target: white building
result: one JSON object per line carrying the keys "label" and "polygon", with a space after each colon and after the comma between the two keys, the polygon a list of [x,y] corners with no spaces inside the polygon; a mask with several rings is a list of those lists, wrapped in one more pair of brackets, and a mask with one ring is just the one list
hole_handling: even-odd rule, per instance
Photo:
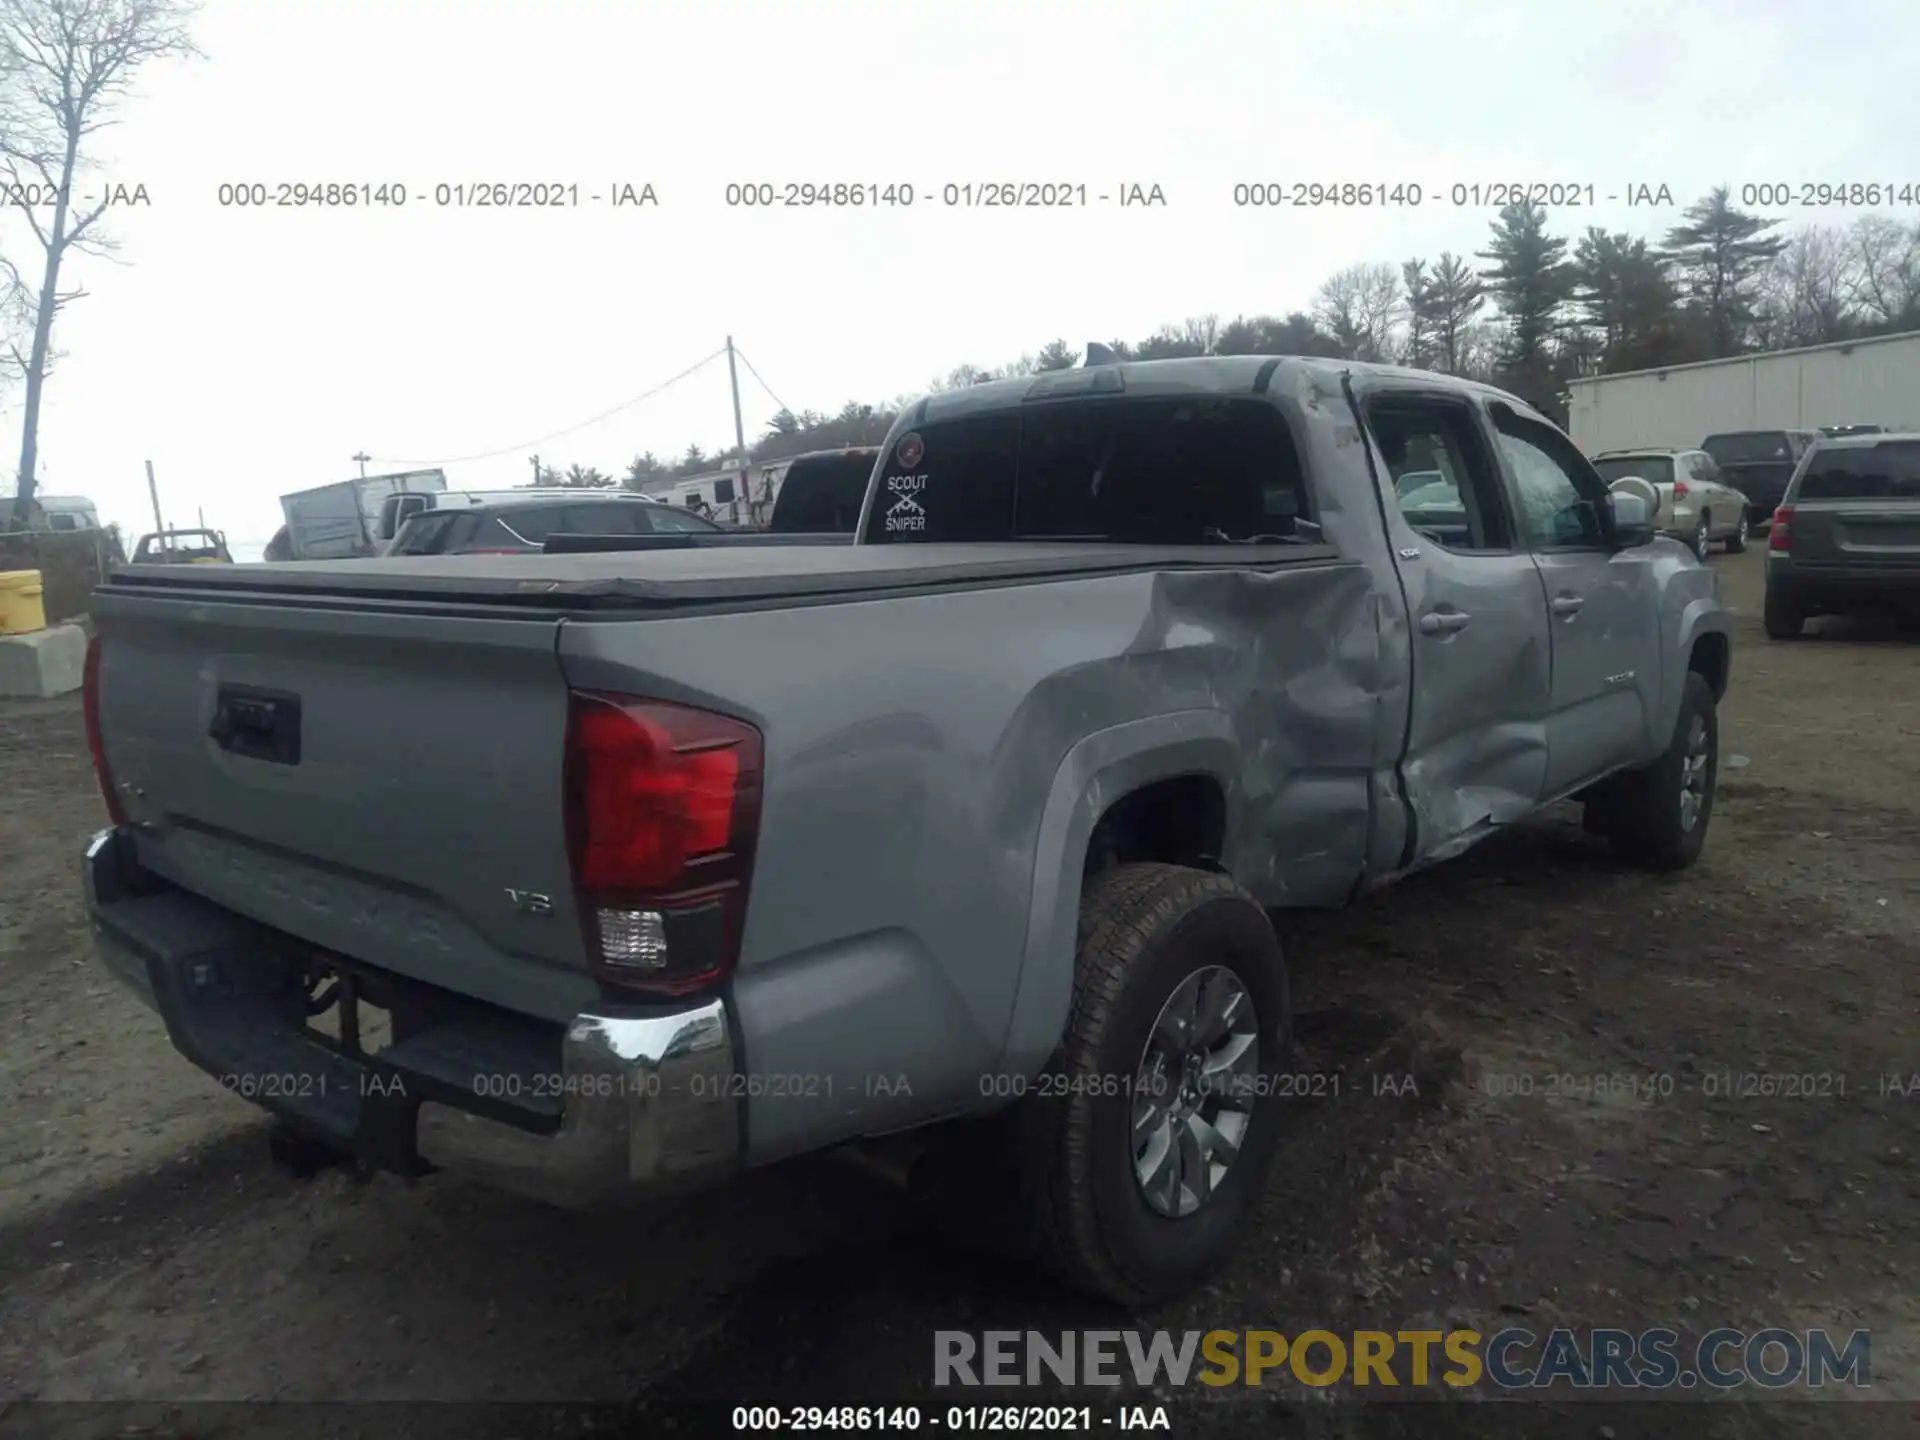
{"label": "white building", "polygon": [[1708,435],[1753,430],[1793,430],[1866,423],[1902,428],[1920,425],[1920,331],[1574,380],[1569,385],[1570,436],[1585,453],[1646,447],[1694,448]]}

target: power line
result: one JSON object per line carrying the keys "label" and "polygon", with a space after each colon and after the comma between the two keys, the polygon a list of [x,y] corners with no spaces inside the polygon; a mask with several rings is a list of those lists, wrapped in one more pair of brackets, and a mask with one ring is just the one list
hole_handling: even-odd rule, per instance
{"label": "power line", "polygon": [[746,367],[755,380],[761,387],[782,409],[790,412],[790,408],[771,388],[760,375],[744,352],[735,347],[735,354]]}
{"label": "power line", "polygon": [[413,460],[378,456],[378,463],[390,465],[433,467],[488,459],[521,451],[570,435],[596,424],[659,394],[695,373],[727,352],[723,346],[671,378],[587,420],[532,440],[485,452],[432,460]]}

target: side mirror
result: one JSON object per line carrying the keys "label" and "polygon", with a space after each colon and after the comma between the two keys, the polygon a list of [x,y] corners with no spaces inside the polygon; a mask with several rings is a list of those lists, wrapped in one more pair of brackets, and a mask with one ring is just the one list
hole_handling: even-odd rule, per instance
{"label": "side mirror", "polygon": [[1629,476],[1616,481],[1610,486],[1608,500],[1614,543],[1622,549],[1649,544],[1655,536],[1655,523],[1659,502],[1658,495],[1649,482],[1639,477]]}

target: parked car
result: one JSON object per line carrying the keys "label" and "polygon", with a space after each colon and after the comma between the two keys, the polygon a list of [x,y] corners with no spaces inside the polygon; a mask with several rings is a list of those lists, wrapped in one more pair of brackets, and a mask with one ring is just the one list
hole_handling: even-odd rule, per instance
{"label": "parked car", "polygon": [[1769,543],[1763,620],[1767,636],[1778,641],[1800,637],[1808,617],[1833,613],[1889,611],[1911,617],[1920,614],[1920,433],[1880,434],[1823,439],[1802,459],[1775,515]]}
{"label": "parked car", "polygon": [[384,553],[391,555],[419,555],[539,553],[552,534],[631,535],[714,533],[724,527],[680,508],[628,493],[584,494],[577,490],[562,499],[508,500],[449,509],[433,509],[406,520]]}
{"label": "parked car", "polygon": [[1820,434],[1828,438],[1840,438],[1858,435],[1881,434],[1886,432],[1886,427],[1875,424],[1854,424],[1837,426],[1821,427]]}
{"label": "parked car", "polygon": [[1699,445],[1717,464],[1726,483],[1747,497],[1749,524],[1758,530],[1769,525],[1795,467],[1821,435],[1814,429],[1736,431],[1707,436]]}
{"label": "parked car", "polygon": [[[102,528],[94,502],[88,496],[36,494],[28,503],[27,529],[61,532],[80,531],[96,531]],[[10,529],[14,522],[14,499],[9,497],[0,501],[0,530]]]}
{"label": "parked car", "polygon": [[1660,502],[1655,528],[1689,546],[1704,562],[1713,544],[1723,541],[1729,553],[1744,552],[1750,534],[1750,506],[1746,496],[1728,483],[1712,457],[1703,450],[1645,449],[1602,453],[1593,457],[1594,468],[1609,484],[1623,477],[1636,475],[1653,485]]}
{"label": "parked car", "polygon": [[[84,709],[111,823],[85,849],[86,910],[104,967],[160,1013],[183,1056],[282,1119],[282,1153],[346,1155],[412,1175],[437,1166],[564,1205],[594,1205],[694,1187],[805,1152],[915,1131],[929,1176],[967,1179],[966,1224],[1004,1219],[1032,1255],[1084,1290],[1133,1306],[1186,1290],[1226,1259],[1253,1218],[1293,1102],[1288,972],[1266,906],[1332,906],[1455,854],[1555,801],[1574,797],[1622,861],[1675,871],[1700,855],[1715,800],[1718,704],[1731,672],[1729,625],[1712,572],[1654,535],[1650,502],[1609,488],[1563,434],[1515,396],[1441,374],[1300,358],[1239,357],[1107,364],[943,392],[908,407],[887,437],[852,544],[743,544],[727,533],[649,551],[609,536],[607,553],[432,557],[116,573],[96,594]],[[1422,534],[1403,511],[1395,481],[1424,467],[1459,496],[1459,524]],[[385,1048],[359,1043],[361,1002],[388,1011]]]}
{"label": "parked car", "polygon": [[137,542],[132,564],[232,564],[232,558],[224,533],[216,530],[197,529],[174,529],[146,534]]}

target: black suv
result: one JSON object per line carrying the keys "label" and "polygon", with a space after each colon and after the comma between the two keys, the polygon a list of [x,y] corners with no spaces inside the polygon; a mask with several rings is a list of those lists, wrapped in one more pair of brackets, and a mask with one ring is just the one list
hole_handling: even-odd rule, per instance
{"label": "black suv", "polygon": [[725,528],[682,508],[630,494],[561,501],[545,499],[430,510],[406,520],[384,553],[391,555],[428,555],[494,553],[539,553],[550,534],[635,535],[714,533]]}
{"label": "black suv", "polygon": [[1800,460],[1821,437],[1816,429],[1797,429],[1732,432],[1709,436],[1699,444],[1724,474],[1726,484],[1747,497],[1749,523],[1756,528],[1767,526]]}
{"label": "black suv", "polygon": [[1812,448],[1792,478],[1775,517],[1768,550],[1763,624],[1769,637],[1780,641],[1800,636],[1806,619],[1819,614],[1878,609],[1920,616],[1920,434],[1873,434],[1824,440]]}

